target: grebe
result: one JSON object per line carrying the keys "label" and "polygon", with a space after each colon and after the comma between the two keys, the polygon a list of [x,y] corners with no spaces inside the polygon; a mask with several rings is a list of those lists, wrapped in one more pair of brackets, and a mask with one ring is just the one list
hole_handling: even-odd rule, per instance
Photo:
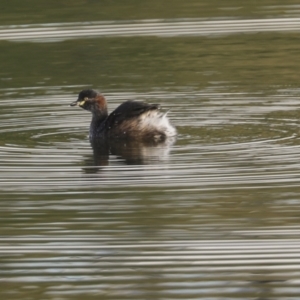
{"label": "grebe", "polygon": [[70,106],[78,106],[92,113],[92,120],[90,126],[89,134],[91,139],[104,137],[120,139],[130,139],[148,141],[153,141],[157,142],[166,140],[169,137],[176,135],[176,129],[170,124],[166,113],[160,112],[158,104],[150,104],[138,101],[126,101],[116,108],[112,113],[108,114],[106,98],[96,90],[88,89],[80,92],[76,101],[71,103]]}

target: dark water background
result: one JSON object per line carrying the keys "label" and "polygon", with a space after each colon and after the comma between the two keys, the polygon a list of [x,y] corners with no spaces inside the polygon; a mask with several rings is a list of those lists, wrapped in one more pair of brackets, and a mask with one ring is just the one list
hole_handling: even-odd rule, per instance
{"label": "dark water background", "polygon": [[[212,1],[157,1],[84,1],[27,1],[13,0],[0,5],[0,113],[1,117],[0,138],[0,291],[1,299],[294,299],[300,298],[300,162],[299,116],[300,90],[299,72],[300,68],[300,4],[296,1]],[[109,153],[100,146],[92,147],[88,140],[89,113],[68,106],[81,89],[92,87],[101,90],[107,98],[110,110],[129,98],[161,104],[178,130],[178,140],[152,147],[127,143],[113,145]]]}

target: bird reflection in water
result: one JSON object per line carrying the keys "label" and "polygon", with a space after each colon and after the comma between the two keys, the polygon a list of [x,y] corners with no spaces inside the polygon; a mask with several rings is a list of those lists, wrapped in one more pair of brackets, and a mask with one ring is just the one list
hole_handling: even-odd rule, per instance
{"label": "bird reflection in water", "polygon": [[85,168],[85,173],[96,173],[101,170],[101,166],[108,166],[113,159],[113,164],[141,165],[158,163],[167,160],[169,156],[169,153],[176,140],[175,137],[171,137],[163,141],[157,142],[150,141],[152,142],[129,140],[94,139],[90,140],[93,151],[93,155],[86,159],[85,160],[85,164],[87,168]]}

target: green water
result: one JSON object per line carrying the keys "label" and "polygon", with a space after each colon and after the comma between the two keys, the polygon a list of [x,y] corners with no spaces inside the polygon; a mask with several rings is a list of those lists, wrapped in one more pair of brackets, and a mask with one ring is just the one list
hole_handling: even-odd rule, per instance
{"label": "green water", "polygon": [[[1,299],[283,299],[298,299],[300,294],[298,286],[300,273],[299,176],[300,143],[299,138],[299,49],[300,7],[297,1],[287,1],[283,4],[276,1],[167,1],[53,1],[46,3],[34,0],[2,2],[0,24],[0,113],[1,117],[0,140],[0,291]],[[110,111],[127,99],[141,100],[161,104],[178,130],[177,140],[155,147],[118,144],[103,155],[102,149],[91,147],[87,136],[90,116],[87,112],[69,106],[82,88],[100,89],[107,98]],[[210,32],[206,20],[215,28],[215,33]],[[88,26],[95,26],[93,36]],[[250,21],[247,26],[241,20]]]}

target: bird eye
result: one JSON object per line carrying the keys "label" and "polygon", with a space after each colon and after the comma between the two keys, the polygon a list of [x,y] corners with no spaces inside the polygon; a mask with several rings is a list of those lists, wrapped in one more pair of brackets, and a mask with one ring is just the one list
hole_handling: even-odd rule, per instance
{"label": "bird eye", "polygon": [[84,101],[87,101],[88,99],[88,97],[86,97],[85,96]]}

